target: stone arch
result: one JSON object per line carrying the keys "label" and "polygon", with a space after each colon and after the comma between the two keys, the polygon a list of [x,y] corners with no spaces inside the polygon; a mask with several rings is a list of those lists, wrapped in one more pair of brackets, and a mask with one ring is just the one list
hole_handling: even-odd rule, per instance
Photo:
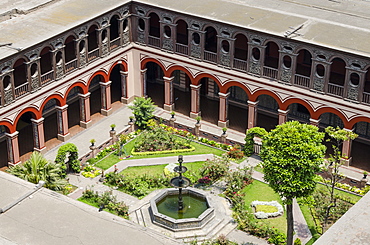
{"label": "stone arch", "polygon": [[118,13],[116,13],[111,16],[109,21],[110,25],[110,41],[112,41],[118,38],[119,38],[120,34],[120,30],[119,21],[120,18]]}
{"label": "stone arch", "polygon": [[245,85],[237,81],[229,81],[221,88],[220,92],[225,93],[227,93],[228,89],[233,86],[235,86],[239,87],[245,91],[249,99],[252,95],[252,93],[247,86],[243,86]]}
{"label": "stone arch", "polygon": [[64,96],[64,97],[62,105],[65,105],[67,101],[67,97],[70,91],[75,87],[80,87],[81,90],[81,92],[82,90],[85,95],[88,91],[88,86],[83,83],[84,82],[80,81],[74,83],[65,91]]}
{"label": "stone arch", "polygon": [[227,105],[228,107],[227,111],[228,113],[227,118],[229,121],[229,128],[236,130],[240,132],[245,133],[246,128],[248,128],[248,110],[249,112],[248,104],[250,93],[248,89],[240,83],[236,81],[232,81],[227,83],[226,83],[221,92],[228,95],[227,99],[228,103]]}
{"label": "stone arch", "polygon": [[182,18],[178,18],[174,23],[176,23],[176,43],[179,43],[184,45],[188,45],[189,34],[188,29],[189,24],[183,19]]}
{"label": "stone arch", "polygon": [[10,133],[14,133],[16,131],[15,124],[13,124],[7,121],[3,120],[1,122],[0,120],[0,125],[4,126],[6,128],[6,132],[12,134]]}
{"label": "stone arch", "polygon": [[250,99],[250,101],[258,101],[258,103],[256,109],[257,110],[256,114],[257,114],[256,126],[264,128],[267,130],[271,130],[275,128],[279,123],[279,115],[278,111],[281,107],[281,102],[279,98],[275,94],[270,91],[264,90],[260,90],[253,94],[253,96],[256,96],[255,99]]}
{"label": "stone arch", "polygon": [[193,75],[186,67],[179,65],[175,64],[177,65],[171,66],[170,66],[168,70],[165,74],[168,74],[169,78],[170,77],[172,76],[174,71],[178,70],[182,71],[187,74],[190,79],[193,80]]}
{"label": "stone arch", "polygon": [[194,85],[198,85],[200,84],[200,80],[203,78],[210,78],[214,81],[215,81],[218,86],[220,90],[220,92],[223,86],[219,80],[218,78],[211,74],[207,73],[200,73],[202,74],[198,74],[194,79],[192,84]]}
{"label": "stone arch", "polygon": [[38,119],[42,117],[41,112],[35,108],[33,107],[28,107],[24,109],[18,113],[14,121],[14,125],[16,125],[17,124],[19,120],[22,115],[28,112],[32,113],[35,116],[32,118],[37,119]]}
{"label": "stone arch", "polygon": [[208,25],[204,27],[205,35],[204,50],[207,51],[215,53],[217,53],[217,48],[218,44],[217,35],[218,35],[217,31],[213,26],[209,25]]}
{"label": "stone arch", "polygon": [[151,62],[155,63],[160,66],[163,71],[165,76],[167,76],[167,72],[166,70],[167,70],[165,66],[158,60],[154,58],[146,58],[142,60],[141,61],[141,68],[143,71],[146,67],[147,63]]}
{"label": "stone arch", "polygon": [[160,18],[158,14],[152,11],[148,13],[148,17],[150,17],[149,22],[149,36],[156,37],[156,38],[160,38]]}
{"label": "stone arch", "polygon": [[278,104],[280,109],[281,108],[282,108],[283,103],[282,102],[279,96],[273,92],[266,89],[260,89],[256,91],[251,95],[251,96],[250,100],[252,101],[256,101],[258,97],[259,96],[264,94],[273,97]]}
{"label": "stone arch", "polygon": [[276,42],[272,41],[267,41],[265,45],[266,45],[265,51],[264,62],[264,66],[270,67],[276,69],[280,68],[279,67],[279,46]]}
{"label": "stone arch", "polygon": [[89,87],[91,82],[94,78],[94,77],[99,75],[102,76],[103,80],[104,81],[101,81],[105,83],[109,81],[109,78],[106,72],[107,71],[101,70],[94,72],[90,77],[87,84],[87,87]]}
{"label": "stone arch", "polygon": [[88,52],[90,52],[98,48],[98,34],[97,30],[99,29],[99,24],[95,23],[92,23],[89,27],[87,31],[88,37],[87,36],[88,42]]}
{"label": "stone arch", "polygon": [[316,116],[312,118],[319,118],[325,113],[331,113],[337,116],[342,120],[344,127],[345,128],[349,128],[349,124],[346,117],[343,113],[338,110],[334,108],[328,107],[323,107],[319,109],[314,113],[315,115]]}
{"label": "stone arch", "polygon": [[121,60],[119,60],[115,62],[110,66],[107,76],[109,78],[113,69],[116,65],[120,65],[124,68],[123,71],[128,71],[128,66],[126,62],[127,61]]}
{"label": "stone arch", "polygon": [[[234,58],[240,60],[247,61],[248,57],[248,38],[245,34],[241,32],[236,32],[234,38],[235,38],[234,51]],[[238,66],[237,68],[239,68]],[[245,68],[246,70],[246,67]]]}
{"label": "stone arch", "polygon": [[290,105],[295,103],[300,104],[305,107],[308,111],[312,119],[312,115],[314,114],[314,110],[310,104],[304,100],[297,98],[290,98],[284,102],[280,108],[282,110],[287,110]]}
{"label": "stone arch", "polygon": [[312,52],[311,52],[305,48],[299,48],[301,49],[297,50],[297,57],[296,68],[295,73],[302,76],[309,77],[311,76],[312,66],[312,56],[313,58]]}
{"label": "stone arch", "polygon": [[[75,41],[77,38],[75,34],[70,34],[66,39],[64,43],[65,47],[64,46],[65,53],[65,57],[66,67],[67,65],[67,63],[75,59],[76,59],[76,43]],[[67,67],[66,68],[67,72],[69,71],[69,67]],[[72,67],[75,68],[77,67]]]}
{"label": "stone arch", "polygon": [[52,69],[53,71],[53,64],[52,66],[53,60],[53,55],[51,51],[53,50],[52,46],[48,45],[42,48],[39,55],[40,57],[40,67],[41,75],[45,75],[43,74],[50,72]]}
{"label": "stone arch", "polygon": [[35,144],[35,137],[39,137],[34,133],[39,133],[34,131],[32,123],[32,119],[36,120],[41,118],[42,116],[40,112],[35,108],[31,107],[23,109],[19,114],[18,114],[14,124],[18,132],[18,136],[19,154],[22,158],[27,158],[29,154],[33,151],[35,147],[39,147]]}
{"label": "stone arch", "polygon": [[58,102],[57,105],[59,106],[63,106],[65,104],[65,100],[64,99],[61,95],[56,94],[52,94],[54,95],[51,95],[45,99],[44,100],[42,103],[40,107],[40,112],[42,112],[46,104],[49,100],[54,99]]}
{"label": "stone arch", "polygon": [[124,62],[115,62],[110,68],[108,75],[109,79],[111,82],[110,89],[111,99],[111,103],[113,103],[117,101],[121,101],[123,99],[127,98],[127,79],[122,80],[122,76],[121,72],[127,71],[126,70],[126,66],[125,68]]}
{"label": "stone arch", "polygon": [[[341,86],[344,86],[345,82],[346,66],[347,66],[346,61],[339,57],[333,57],[331,60],[332,64],[330,65],[329,84],[333,84]],[[329,85],[328,92],[328,93],[335,94],[341,96],[343,95],[343,92],[340,93],[335,91],[331,91],[330,87]]]}
{"label": "stone arch", "polygon": [[[13,67],[14,71],[13,70],[14,78],[14,84],[15,88],[27,82],[27,73],[25,61],[26,62],[29,60],[25,57],[24,57],[17,59],[14,63]],[[17,94],[16,92],[16,96],[17,98]]]}
{"label": "stone arch", "polygon": [[[1,137],[0,140],[0,155],[2,156],[0,159],[0,168],[4,167],[8,165],[9,164],[7,163],[12,161],[12,156],[10,155],[13,149],[9,149],[9,147],[7,143],[7,137]],[[4,136],[2,135],[5,133],[10,133],[11,130],[9,126],[11,126],[12,125],[7,122],[3,121],[0,121],[0,135]],[[4,129],[5,131],[5,132],[3,131]]]}

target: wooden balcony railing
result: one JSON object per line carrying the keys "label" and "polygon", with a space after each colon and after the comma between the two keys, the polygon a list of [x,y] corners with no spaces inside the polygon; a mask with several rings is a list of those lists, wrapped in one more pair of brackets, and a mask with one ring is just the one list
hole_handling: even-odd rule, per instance
{"label": "wooden balcony railing", "polygon": [[148,36],[148,45],[151,46],[156,47],[160,47],[160,38],[151,36]]}
{"label": "wooden balcony railing", "polygon": [[217,53],[215,53],[208,51],[205,50],[204,53],[204,60],[207,61],[214,63],[217,63]]}
{"label": "wooden balcony railing", "polygon": [[29,91],[29,84],[26,82],[22,84],[15,88],[15,97],[17,98],[22,96],[23,95],[27,94]]}
{"label": "wooden balcony railing", "polygon": [[299,74],[295,74],[294,80],[294,84],[299,86],[302,87],[309,88],[310,84],[310,78]]}
{"label": "wooden balcony railing", "polygon": [[328,89],[327,93],[333,95],[340,96],[338,97],[343,97],[344,87],[339,85],[328,83]]}
{"label": "wooden balcony railing", "polygon": [[41,85],[45,85],[53,81],[54,79],[54,70],[51,70],[44,74],[42,74],[40,80],[41,78]]}
{"label": "wooden balcony railing", "polygon": [[98,58],[99,56],[99,48],[97,48],[93,50],[88,52],[88,60],[89,62],[93,60]]}
{"label": "wooden balcony railing", "polygon": [[273,68],[265,66],[263,68],[263,74],[261,74],[265,77],[271,78],[276,80],[278,77],[278,69]]}
{"label": "wooden balcony railing", "polygon": [[234,69],[245,71],[247,70],[247,62],[244,60],[242,60],[234,58],[234,62],[233,65]]}
{"label": "wooden balcony railing", "polygon": [[180,54],[187,55],[188,55],[188,46],[183,44],[177,43],[176,44],[175,48],[176,46],[175,52]]}

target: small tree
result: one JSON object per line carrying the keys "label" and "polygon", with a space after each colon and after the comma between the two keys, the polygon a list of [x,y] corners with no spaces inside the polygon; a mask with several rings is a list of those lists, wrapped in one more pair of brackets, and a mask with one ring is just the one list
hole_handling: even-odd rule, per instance
{"label": "small tree", "polygon": [[[78,174],[81,170],[80,162],[78,159],[78,150],[76,146],[72,143],[68,143],[66,144],[61,146],[58,150],[58,151],[57,155],[55,159],[55,163],[60,164],[61,167],[63,171],[64,175],[66,175],[66,171],[68,171],[72,170]],[[65,163],[66,156],[67,158],[67,153],[69,154],[67,163],[66,161]],[[67,169],[67,165],[68,167],[70,169]]]}
{"label": "small tree", "polygon": [[254,127],[252,128],[247,130],[246,133],[244,149],[244,154],[249,157],[250,156],[254,153],[254,142],[253,138],[256,136],[258,137],[262,137],[267,134],[267,131],[263,128],[258,127]]}
{"label": "small tree", "polygon": [[315,190],[316,184],[314,178],[316,173],[319,169],[320,164],[323,162],[324,153],[326,148],[321,144],[325,134],[318,132],[318,128],[314,126],[300,123],[296,121],[292,121],[278,126],[273,130],[263,137],[263,142],[261,156],[263,161],[262,165],[264,168],[264,179],[268,182],[270,187],[284,199],[287,206],[287,245],[293,244],[293,211],[292,203],[294,198],[309,196]]}
{"label": "small tree", "polygon": [[153,113],[155,109],[154,104],[151,99],[152,98],[136,97],[134,101],[133,100],[133,105],[129,106],[129,107],[132,111],[135,117],[135,124],[141,129],[145,129],[147,126],[148,120],[152,118],[153,117]]}
{"label": "small tree", "polygon": [[327,229],[328,221],[330,214],[330,210],[335,207],[336,207],[337,203],[337,198],[334,192],[335,187],[336,183],[338,183],[341,178],[339,171],[339,169],[343,164],[342,158],[349,157],[342,155],[341,147],[344,141],[350,140],[354,140],[358,135],[350,131],[338,128],[340,127],[335,128],[330,126],[325,129],[326,133],[329,137],[327,141],[330,142],[333,150],[333,154],[330,154],[327,160],[325,167],[329,176],[330,181],[328,187],[327,185],[330,195],[330,201],[329,206],[325,207],[326,211],[323,226],[323,233]]}

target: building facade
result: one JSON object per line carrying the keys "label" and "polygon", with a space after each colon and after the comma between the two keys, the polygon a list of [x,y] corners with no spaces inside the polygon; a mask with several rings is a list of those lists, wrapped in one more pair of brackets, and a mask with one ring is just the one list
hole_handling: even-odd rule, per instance
{"label": "building facade", "polygon": [[88,128],[93,114],[110,115],[113,103],[129,103],[136,96],[150,96],[158,106],[168,110],[174,110],[194,118],[199,115],[204,119],[222,127],[226,126],[242,132],[257,125],[269,129],[288,120],[296,120],[323,128],[330,125],[352,130],[360,135],[354,142],[344,142],[342,150],[350,165],[369,170],[370,144],[370,47],[365,41],[370,32],[365,23],[369,17],[365,11],[368,2],[352,0],[353,6],[338,6],[334,3],[314,3],[308,7],[303,0],[292,2],[281,1],[252,3],[252,1],[182,1],[156,0],[114,2],[63,0],[39,7],[27,13],[6,18],[0,22],[3,36],[0,40],[0,155],[0,167],[19,163],[23,156],[34,150],[44,152],[48,150],[47,143],[53,140],[60,143],[69,139],[73,127]]}

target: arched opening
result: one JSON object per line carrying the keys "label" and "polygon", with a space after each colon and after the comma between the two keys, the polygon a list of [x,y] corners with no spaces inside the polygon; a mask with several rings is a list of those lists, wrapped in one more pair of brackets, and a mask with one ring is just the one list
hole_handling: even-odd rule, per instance
{"label": "arched opening", "polygon": [[312,62],[312,56],[310,52],[305,49],[303,49],[298,52],[296,70],[296,75],[304,76],[305,77],[309,78],[311,74]]}
{"label": "arched opening", "polygon": [[96,75],[91,81],[89,87],[89,92],[91,93],[90,98],[90,115],[93,116],[99,116],[101,112],[102,106],[101,89],[100,82],[105,82],[104,77],[101,75]]}
{"label": "arched opening", "polygon": [[159,107],[163,108],[164,102],[164,83],[163,76],[164,78],[164,73],[160,66],[157,64],[153,62],[148,62],[146,65],[147,70],[146,73],[146,95],[151,98],[154,103],[155,104]]}
{"label": "arched opening", "polygon": [[68,108],[67,112],[68,120],[68,124],[69,132],[72,136],[76,134],[82,130],[79,125],[81,116],[80,106],[78,94],[82,93],[82,89],[79,87],[73,87],[69,92],[67,95],[67,102]]}
{"label": "arched opening", "polygon": [[68,72],[77,68],[76,51],[75,42],[75,38],[74,36],[70,36],[66,39],[65,44],[65,59],[66,65],[65,63],[66,72]]}
{"label": "arched opening", "polygon": [[370,172],[370,165],[369,161],[370,157],[370,123],[368,122],[363,122],[363,121],[355,124],[354,128],[354,132],[359,135],[358,136],[352,143],[352,149],[351,153],[352,161],[351,166],[362,169],[366,171]]}
{"label": "arched opening", "polygon": [[270,130],[275,128],[278,124],[278,112],[279,106],[275,99],[272,96],[263,94],[263,95],[258,96],[257,115],[257,124],[256,126],[264,128],[269,131]]}
{"label": "arched opening", "polygon": [[20,160],[23,162],[27,160],[28,160],[29,156],[32,152],[34,148],[34,136],[31,119],[35,119],[36,118],[33,112],[24,112],[20,117],[18,121],[16,127],[17,132],[18,130],[18,138],[19,150]]}
{"label": "arched opening", "polygon": [[43,48],[40,54],[40,62],[41,76],[42,76],[51,71],[53,68],[52,64],[53,64],[52,60],[52,56],[51,49],[50,47],[47,47]]}
{"label": "arched opening", "polygon": [[238,131],[241,132],[245,133],[245,131],[248,126],[248,101],[249,99],[247,94],[241,87],[235,86],[233,86],[228,89],[229,95],[228,100],[229,98],[229,127]]}
{"label": "arched opening", "polygon": [[183,20],[182,21],[181,19],[176,22],[177,25],[176,30],[177,31],[176,36],[176,42],[180,44],[187,45],[188,45],[188,27],[187,23]]}
{"label": "arched opening", "polygon": [[329,94],[336,95],[342,97],[343,95],[345,79],[346,67],[345,69],[346,64],[345,63],[342,59],[338,58],[334,58],[330,67],[330,73],[328,87],[327,93]]}
{"label": "arched opening", "polygon": [[218,85],[213,79],[205,77],[200,80],[201,87],[200,88],[200,109],[202,120],[204,120],[212,123],[217,125],[219,117],[219,89]]}
{"label": "arched opening", "polygon": [[294,103],[290,105],[289,104],[288,111],[289,109],[287,121],[298,121],[302,123],[310,124],[310,118],[311,118],[309,110],[303,105],[298,103]]}
{"label": "arched opening", "polygon": [[88,60],[90,61],[98,57],[99,56],[98,37],[98,30],[97,32],[98,27],[95,25],[93,25],[89,28],[88,33]]}
{"label": "arched opening", "polygon": [[174,102],[175,108],[174,110],[179,113],[189,116],[191,107],[191,91],[190,87],[191,81],[188,75],[184,72],[180,70],[176,70],[171,74],[174,78],[173,82]]}
{"label": "arched opening", "polygon": [[[326,112],[319,116],[320,121],[319,126],[322,131],[324,131],[325,128],[329,126],[331,126],[335,128],[337,127],[342,128],[344,127],[344,124],[340,117],[335,114],[330,112]],[[326,157],[330,156],[329,155],[329,154],[333,154],[332,146],[331,143],[326,141],[327,137],[326,135],[324,142],[323,143],[327,148],[326,153]]]}
{"label": "arched opening", "polygon": [[159,38],[160,36],[160,27],[159,18],[157,14],[152,12],[152,13],[149,14],[150,19],[149,20],[149,36],[155,37]]}
{"label": "arched opening", "polygon": [[248,47],[248,41],[245,35],[241,34],[239,34],[235,36],[235,40],[234,45],[235,46],[234,51],[234,59],[233,68],[241,70],[246,71],[247,67]]}
{"label": "arched opening", "polygon": [[205,29],[205,42],[204,47],[205,51],[208,51],[213,53],[217,53],[217,31],[212,27],[210,26]]}
{"label": "arched opening", "polygon": [[120,37],[119,33],[119,20],[118,22],[119,17],[116,15],[115,15],[111,18],[110,23],[110,43],[111,41],[110,48],[112,49],[117,48],[119,45],[119,41]]}
{"label": "arched opening", "polygon": [[28,92],[29,88],[28,89],[27,74],[25,60],[23,59],[18,59],[15,63],[13,69],[15,70],[13,71],[14,77],[15,93],[15,97],[19,97]]}
{"label": "arched opening", "polygon": [[[5,76],[3,79],[3,89],[4,95],[12,94],[12,87],[11,80],[10,76]],[[7,99],[4,98],[0,99],[0,103],[8,103],[10,102],[5,100]],[[5,97],[7,97],[6,95]]]}
{"label": "arched opening", "polygon": [[56,106],[60,106],[58,100],[54,99],[49,99],[51,100],[47,101],[42,111],[42,117],[44,118],[44,122],[43,124],[44,128],[44,132],[45,146],[46,146],[48,150],[61,143],[62,142],[57,139],[58,131],[57,111]]}
{"label": "arched opening", "polygon": [[112,81],[111,86],[111,103],[113,104],[116,102],[120,102],[122,97],[123,97],[123,91],[124,87],[122,86],[121,75],[120,71],[124,71],[124,69],[123,65],[119,64],[118,64],[116,65],[115,65],[110,74],[109,80]]}
{"label": "arched opening", "polygon": [[370,67],[368,67],[365,76],[364,90],[363,95],[362,102],[369,104],[370,104]]}
{"label": "arched opening", "polygon": [[0,158],[0,170],[2,170],[7,167],[8,163],[8,158],[9,154],[8,152],[6,135],[4,134],[9,130],[4,125],[0,125],[0,156],[3,156],[1,157]]}
{"label": "arched opening", "polygon": [[264,66],[276,69],[278,69],[279,59],[279,49],[277,44],[273,42],[268,42],[266,45],[264,61]]}

